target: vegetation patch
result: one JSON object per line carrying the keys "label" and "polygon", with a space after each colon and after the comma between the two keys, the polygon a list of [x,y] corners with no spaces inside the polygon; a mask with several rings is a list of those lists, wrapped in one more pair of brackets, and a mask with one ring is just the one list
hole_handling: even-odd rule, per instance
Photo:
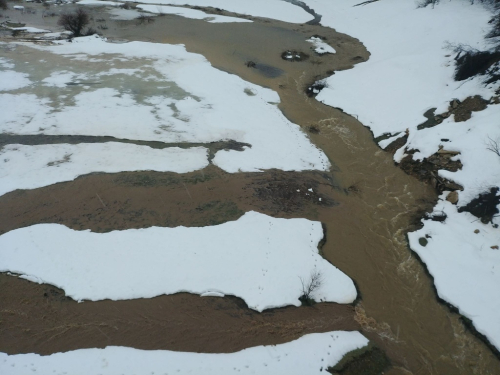
{"label": "vegetation patch", "polygon": [[385,353],[379,348],[371,344],[367,347],[356,350],[348,354],[335,366],[327,369],[331,374],[348,375],[379,375],[384,373],[391,365],[390,361]]}
{"label": "vegetation patch", "polygon": [[459,208],[457,212],[468,212],[480,219],[483,224],[491,223],[493,218],[500,212],[497,207],[500,203],[500,196],[498,195],[499,189],[498,187],[491,187],[490,190],[481,194],[470,202],[465,206]]}

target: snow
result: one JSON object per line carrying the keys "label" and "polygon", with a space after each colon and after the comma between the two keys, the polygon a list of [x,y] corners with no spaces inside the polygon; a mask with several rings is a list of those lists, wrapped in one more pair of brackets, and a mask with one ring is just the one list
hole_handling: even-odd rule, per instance
{"label": "snow", "polygon": [[171,6],[147,5],[138,5],[137,8],[141,9],[148,12],[158,14],[174,14],[186,18],[206,20],[212,23],[219,23],[242,22],[253,22],[253,21],[241,18],[232,17],[224,16],[213,14],[208,14],[202,11],[188,8],[177,7]]}
{"label": "snow", "polygon": [[[456,206],[444,200],[443,194],[442,199],[434,209],[435,214],[443,212],[448,216],[444,223],[428,220],[424,222],[424,227],[418,231],[408,234],[411,248],[417,253],[426,265],[433,278],[439,296],[459,309],[460,313],[472,320],[475,327],[479,332],[485,335],[496,348],[500,350],[500,322],[499,318],[500,304],[498,288],[500,284],[500,250],[490,248],[494,246],[500,246],[500,231],[489,224],[483,224],[475,217],[466,212],[458,213]],[[426,247],[419,244],[419,238],[428,236]],[[477,229],[480,233],[473,233]]]}
{"label": "snow", "polygon": [[8,28],[12,30],[24,31],[30,33],[47,33],[51,31],[49,30],[42,29],[31,27],[17,27],[13,28]]}
{"label": "snow", "polygon": [[24,10],[24,6],[20,6],[15,5],[14,4],[13,9],[21,10]]}
{"label": "snow", "polygon": [[484,88],[479,79],[462,82],[453,81],[455,55],[447,46],[451,44],[462,44],[481,49],[485,44],[484,37],[492,14],[480,4],[471,5],[467,0],[442,1],[434,7],[417,8],[418,1],[408,0],[388,0],[378,1],[362,6],[352,6],[362,2],[358,0],[303,0],[306,4],[323,16],[321,23],[360,40],[371,54],[368,61],[357,65],[352,69],[338,72],[326,80],[328,86],[320,92],[316,99],[328,105],[341,108],[349,114],[356,115],[363,124],[370,127],[376,137],[388,132],[392,133],[404,131],[408,128],[412,131],[419,124],[425,121],[424,112],[432,107],[445,108],[452,98],[463,99],[473,93],[490,97],[493,92],[492,88]]}
{"label": "snow", "polygon": [[108,1],[94,0],[80,0],[82,1],[78,1],[77,4],[82,5],[87,5],[106,6],[118,6],[122,4],[121,2]]}
{"label": "snow", "polygon": [[299,298],[302,294],[301,277],[306,283],[314,271],[322,275],[322,286],[312,295],[316,300],[341,303],[352,303],[358,294],[351,279],[327,261],[319,254],[317,245],[323,237],[322,223],[301,219],[278,219],[252,211],[244,214],[240,219],[215,226],[166,228],[156,227],[111,232],[102,234],[85,231],[76,231],[59,224],[41,224],[15,230],[0,236],[0,272],[10,272],[31,277],[63,289],[67,295],[76,300],[117,300],[155,297],[159,295],[183,292],[202,294],[213,292],[241,297],[250,308],[260,312],[266,309],[290,305],[301,306]]}
{"label": "snow", "polygon": [[72,33],[69,31],[63,31],[61,32],[55,32],[45,33],[44,35],[36,37],[38,39],[42,39],[51,40],[56,39],[65,38],[71,35]]}
{"label": "snow", "polygon": [[[459,308],[460,313],[471,319],[477,330],[484,335],[500,350],[500,321],[497,316],[500,309],[500,298],[498,298],[498,285],[500,285],[500,250],[491,249],[491,246],[500,246],[500,231],[489,225],[482,224],[477,218],[465,212],[458,213],[457,208],[446,201],[442,201],[434,208],[435,212],[445,212],[448,216],[444,224],[426,220],[422,229],[409,235],[411,248],[418,253],[434,277],[436,288],[441,298]],[[491,105],[481,112],[473,112],[471,120],[455,123],[452,116],[437,126],[420,130],[409,138],[407,148],[420,150],[412,156],[418,161],[433,154],[442,146],[443,150],[461,152],[453,159],[459,159],[463,165],[462,169],[455,172],[440,170],[439,175],[463,186],[464,191],[457,191],[459,199],[458,206],[464,206],[481,193],[488,191],[490,187],[500,186],[500,157],[488,149],[490,142],[500,140],[500,129],[497,124],[500,117],[500,105]],[[424,247],[418,244],[418,238],[430,234],[429,244]],[[479,234],[474,233],[474,229],[480,229]],[[442,143],[441,138],[450,140]]]}
{"label": "snow", "polygon": [[312,37],[308,39],[307,40],[307,41],[313,44],[315,52],[321,55],[324,54],[330,53],[331,54],[335,54],[336,50],[325,42],[320,38],[316,37]]}
{"label": "snow", "polygon": [[27,74],[6,70],[8,71],[4,71],[0,70],[0,92],[5,91],[16,90],[30,85],[32,83],[29,79]]}
{"label": "snow", "polygon": [[[144,4],[153,4],[176,5],[182,6],[184,5],[193,6],[210,7],[222,9],[231,12],[258,17],[270,18],[291,23],[306,23],[314,18],[301,8],[284,1],[272,0],[274,1],[264,0],[211,0],[141,0],[140,2]],[[136,0],[125,0],[132,2]]]}
{"label": "snow", "polygon": [[34,189],[60,182],[72,180],[79,176],[95,172],[115,173],[122,171],[150,170],[181,173],[185,173],[204,168],[208,165],[207,150],[202,147],[183,149],[176,147],[161,149],[154,149],[147,146],[139,146],[131,144],[108,142],[109,143],[54,144],[30,146],[14,144],[7,145],[0,149],[0,196],[8,192],[18,189]]}
{"label": "snow", "polygon": [[245,374],[288,374],[292,375],[315,374],[323,374],[325,369],[338,363],[344,355],[351,351],[365,347],[369,341],[357,332],[334,331],[306,335],[292,342],[273,346],[259,346],[228,354],[212,354],[168,351],[164,350],[147,351],[124,347],[107,347],[103,349],[84,349],[44,356],[36,354],[28,354],[8,355],[0,352],[0,372],[7,375],[23,375],[28,373],[87,375],[91,374],[112,375],[117,374],[130,375],[169,374],[188,374],[221,375],[238,373]]}
{"label": "snow", "polygon": [[[329,170],[330,164],[325,154],[311,143],[307,135],[296,125],[287,120],[276,105],[280,101],[277,92],[247,82],[234,75],[213,68],[203,56],[186,52],[184,46],[137,42],[116,44],[107,42],[98,37],[84,37],[66,41],[54,41],[55,46],[24,44],[54,54],[64,55],[70,65],[71,59],[87,61],[88,74],[57,70],[33,85],[33,89],[17,95],[0,94],[0,131],[21,134],[78,135],[111,136],[120,138],[159,141],[168,143],[189,142],[201,143],[229,140],[251,144],[244,151],[224,150],[218,151],[213,160],[214,164],[231,173],[242,171],[254,172],[274,168],[285,170]],[[124,73],[120,79],[104,80],[103,62],[113,67],[114,60],[132,61],[143,71],[131,76]],[[77,89],[73,86],[63,87],[66,82],[83,77],[95,82],[98,76],[98,84],[91,87]],[[59,86],[52,97],[40,97],[33,94],[38,84]],[[157,90],[163,89],[157,93],[141,96],[136,93],[153,91],[152,86]],[[245,91],[252,90],[254,96],[245,95]],[[109,75],[122,73],[110,70]],[[92,70],[94,62],[98,73]],[[54,112],[54,105],[59,105],[58,110]]]}
{"label": "snow", "polygon": [[141,13],[134,9],[113,8],[113,9],[108,10],[108,12],[111,16],[112,19],[117,20],[131,20],[135,19],[141,15]]}

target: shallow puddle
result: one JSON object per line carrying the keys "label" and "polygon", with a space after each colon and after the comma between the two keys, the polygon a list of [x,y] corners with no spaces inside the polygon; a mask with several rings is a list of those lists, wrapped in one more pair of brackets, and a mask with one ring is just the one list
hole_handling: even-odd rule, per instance
{"label": "shallow puddle", "polygon": [[[0,211],[6,213],[0,220],[1,232],[41,222],[63,223],[73,228],[105,231],[154,225],[173,226],[181,225],[194,226],[215,224],[234,219],[250,209],[281,217],[304,217],[325,222],[328,240],[322,249],[324,256],[356,282],[361,297],[354,313],[358,328],[388,354],[393,367],[388,374],[500,374],[500,360],[462,324],[459,316],[437,301],[431,280],[422,266],[408,248],[405,233],[415,227],[417,217],[432,206],[436,196],[432,188],[407,175],[394,165],[392,156],[380,150],[373,141],[370,131],[355,119],[339,110],[325,106],[306,95],[306,89],[314,81],[367,59],[369,54],[359,41],[320,26],[287,24],[263,20],[240,24],[214,24],[172,16],[161,16],[153,23],[139,26],[136,21],[107,21],[106,36],[123,39],[185,44],[188,51],[201,53],[216,67],[278,92],[281,98],[280,106],[285,116],[308,132],[311,140],[327,154],[333,166],[331,173],[292,173],[278,172],[227,174],[212,166],[205,170],[190,174],[135,173],[86,176],[70,182],[31,191],[16,191],[0,198]],[[193,319],[189,325],[179,325],[177,329],[188,334],[182,343],[157,341],[157,348],[194,350],[232,351],[241,348],[239,341],[207,340],[192,333],[205,325],[207,321]],[[84,347],[88,344],[89,331],[81,342],[69,329],[58,332],[41,332],[37,346],[55,338],[65,337],[56,350]],[[130,316],[123,328],[148,326],[148,309],[157,314],[162,305],[149,300],[142,302],[144,309]],[[288,187],[313,185],[329,205],[314,204],[306,197],[286,193]],[[313,35],[321,35],[337,50],[335,55],[315,55],[306,39]],[[38,296],[44,287],[26,283],[6,293],[4,299],[19,307],[16,314],[26,314],[20,302],[22,288],[35,288]],[[94,310],[94,324],[104,314],[113,310],[119,315],[122,308],[111,302],[84,303]],[[13,352],[27,343],[29,336],[13,338],[1,334],[0,351]],[[248,60],[282,70],[282,75],[270,77],[247,65]],[[305,61],[287,62],[280,55],[287,50],[302,51],[312,56]],[[171,303],[195,307],[197,300],[174,296]],[[75,310],[61,319],[69,326],[79,315]],[[129,340],[102,340],[102,344],[128,345]],[[66,304],[50,304],[55,312],[66,311]],[[202,311],[219,319],[217,311],[205,306]],[[316,330],[326,330],[327,323],[317,320]],[[269,343],[257,335],[253,343]],[[8,333],[8,327],[2,326],[3,333]],[[26,341],[17,347],[16,340]],[[278,334],[275,343],[282,342]],[[317,309],[328,309],[323,304]]]}

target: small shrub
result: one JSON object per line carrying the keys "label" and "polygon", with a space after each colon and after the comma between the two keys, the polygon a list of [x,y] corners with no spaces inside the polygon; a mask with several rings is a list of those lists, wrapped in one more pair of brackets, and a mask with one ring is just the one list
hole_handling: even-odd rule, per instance
{"label": "small shrub", "polygon": [[299,298],[303,305],[312,306],[315,302],[314,297],[314,293],[322,286],[323,282],[323,276],[319,271],[315,270],[311,272],[310,278],[306,281],[301,278],[300,279],[302,286],[302,294]]}
{"label": "small shrub", "polygon": [[143,13],[142,13],[135,19],[137,19],[139,24],[142,24],[154,22],[156,20],[151,16],[147,15]]}
{"label": "small shrub", "polygon": [[480,51],[470,50],[468,51],[460,51],[456,58],[456,62],[455,81],[462,81],[477,75],[486,73],[489,68],[497,62],[500,61],[500,52],[488,51]]}
{"label": "small shrub", "polygon": [[487,191],[480,194],[466,205],[459,208],[457,212],[468,212],[480,219],[480,221],[484,224],[492,223],[494,217],[496,217],[499,212],[498,208],[497,208],[500,202],[500,196],[497,195],[500,189],[497,187],[492,187]]}
{"label": "small shrub", "polygon": [[5,0],[0,0],[0,9],[5,10],[7,9],[7,1]]}
{"label": "small shrub", "polygon": [[[72,32],[74,37],[78,37],[82,35],[84,29],[90,21],[90,16],[85,10],[80,8],[75,11],[76,12],[70,13],[65,13],[61,15],[58,21],[58,25],[63,27],[66,30]],[[89,31],[84,34],[88,35]]]}

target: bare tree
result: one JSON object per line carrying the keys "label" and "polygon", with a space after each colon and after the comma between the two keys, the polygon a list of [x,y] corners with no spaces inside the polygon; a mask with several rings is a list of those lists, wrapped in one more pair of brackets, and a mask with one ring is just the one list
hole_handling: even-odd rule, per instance
{"label": "bare tree", "polygon": [[500,157],[500,147],[499,140],[494,140],[490,137],[488,135],[488,141],[486,149],[494,153]]}
{"label": "bare tree", "polygon": [[84,29],[90,21],[90,16],[84,9],[80,8],[75,11],[76,12],[70,13],[65,13],[61,15],[58,21],[58,25],[63,27],[64,29],[73,33],[73,36],[78,37],[82,35]]}
{"label": "bare tree", "polygon": [[147,15],[144,13],[140,13],[140,15],[135,19],[137,19],[139,24],[142,25],[142,24],[154,22],[155,20],[152,16],[148,15]]}
{"label": "bare tree", "polygon": [[300,279],[302,286],[302,294],[300,298],[299,298],[302,303],[306,305],[310,305],[314,303],[314,293],[322,286],[323,282],[323,278],[322,273],[316,270],[312,270],[309,279],[305,280],[300,277]]}

